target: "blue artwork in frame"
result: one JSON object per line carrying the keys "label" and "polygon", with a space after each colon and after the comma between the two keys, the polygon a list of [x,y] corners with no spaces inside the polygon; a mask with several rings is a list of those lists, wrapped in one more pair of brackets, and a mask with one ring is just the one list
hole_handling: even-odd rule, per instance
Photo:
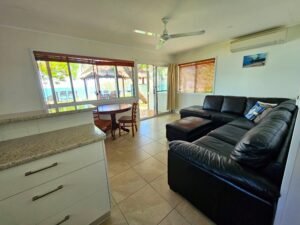
{"label": "blue artwork in frame", "polygon": [[246,68],[251,67],[264,66],[266,62],[267,53],[260,53],[258,54],[251,55],[245,56],[244,55],[243,63],[243,67]]}

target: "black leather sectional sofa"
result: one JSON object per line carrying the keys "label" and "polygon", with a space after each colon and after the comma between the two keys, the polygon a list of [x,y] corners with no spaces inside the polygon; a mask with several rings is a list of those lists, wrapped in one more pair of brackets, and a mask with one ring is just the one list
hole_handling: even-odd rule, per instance
{"label": "black leather sectional sofa", "polygon": [[[280,193],[280,188],[297,113],[297,108],[293,100],[278,98],[252,98],[228,96],[206,96],[203,106],[193,106],[180,110],[181,117],[195,116],[212,120],[216,127],[207,134],[193,142],[179,141],[171,141],[168,153],[168,182],[171,189],[181,194],[215,222],[219,225],[272,225],[277,203]],[[279,104],[257,124],[243,117],[253,106],[258,101]]]}

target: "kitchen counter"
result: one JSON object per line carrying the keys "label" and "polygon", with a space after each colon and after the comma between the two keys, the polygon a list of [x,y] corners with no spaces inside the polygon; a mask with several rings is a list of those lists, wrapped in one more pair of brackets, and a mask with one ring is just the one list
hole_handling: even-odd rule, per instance
{"label": "kitchen counter", "polygon": [[10,114],[6,114],[0,115],[0,125],[30,120],[37,119],[52,117],[53,117],[70,114],[83,112],[87,111],[91,111],[96,108],[94,105],[90,104],[84,104],[86,105],[69,106],[65,107],[61,107],[51,108],[47,110],[42,110],[25,112]]}
{"label": "kitchen counter", "polygon": [[[5,141],[0,142],[0,170],[7,169],[16,166],[35,160],[66,151],[85,145],[100,141],[105,139],[105,134],[100,130],[92,124],[86,124],[84,125],[76,126],[49,132],[37,134]],[[30,117],[34,116],[32,113]]]}

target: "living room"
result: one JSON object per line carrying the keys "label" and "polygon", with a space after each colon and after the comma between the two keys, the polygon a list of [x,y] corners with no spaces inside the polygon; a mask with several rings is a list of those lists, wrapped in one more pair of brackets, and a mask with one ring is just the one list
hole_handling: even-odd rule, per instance
{"label": "living room", "polygon": [[[297,10],[300,5],[297,0],[279,1],[225,2],[168,0],[164,1],[100,1],[83,2],[79,1],[15,1],[1,0],[0,5],[0,47],[2,55],[0,62],[0,101],[2,106],[0,110],[0,183],[4,188],[0,194],[0,224],[93,224],[155,224],[224,224],[204,206],[204,210],[192,200],[172,187],[172,181],[168,180],[168,158],[169,142],[166,138],[166,125],[181,120],[181,110],[195,105],[201,107],[207,103],[207,95],[222,96],[222,105],[229,95],[243,98],[236,108],[244,104],[240,117],[244,117],[256,102],[271,103],[285,109],[282,105],[286,101],[292,100],[294,105],[300,90],[299,64],[300,40],[300,18]],[[292,110],[283,139],[287,141],[288,150],[283,163],[284,169],[276,188],[281,191],[272,204],[273,209],[266,214],[266,225],[300,224],[297,212],[299,205],[299,149],[297,108]],[[60,77],[60,71],[53,62],[65,65],[70,77],[76,63],[86,69],[85,65],[93,65],[83,73],[86,77],[70,78],[70,89],[60,89],[66,77]],[[197,76],[197,65],[212,65],[208,91],[204,91],[196,85],[202,82],[202,74]],[[119,120],[132,115],[134,101],[139,103],[137,114],[137,131],[131,123],[129,129],[118,125]],[[237,215],[255,218],[248,224],[262,224],[261,215],[252,213],[249,205],[249,213]],[[63,179],[76,180],[77,187],[68,192],[68,185],[61,185]],[[215,195],[208,205],[213,209],[220,207],[217,203],[220,198]],[[101,130],[102,120],[109,123],[106,134],[94,127],[94,122]],[[200,138],[222,126],[218,125],[196,136]],[[256,59],[262,56],[262,62],[247,64],[247,58]],[[91,81],[88,72],[94,76],[92,86],[86,86],[85,91],[79,90]],[[78,160],[65,167],[61,159]],[[110,108],[108,113],[106,105],[119,105],[119,109]],[[101,187],[101,196],[98,192],[90,186]],[[208,119],[204,114],[203,119],[211,120],[217,114],[211,114]],[[88,154],[83,153],[81,149],[96,145],[87,150]],[[59,199],[65,199],[65,203],[58,207]],[[160,85],[158,76],[167,79]],[[232,219],[231,224],[240,224],[238,219]],[[100,181],[95,171],[102,171]],[[239,198],[232,198],[233,203],[241,202]],[[172,36],[179,33],[189,37]],[[98,118],[92,117],[96,108]],[[51,149],[40,153],[42,147]],[[132,70],[127,77],[126,67]],[[28,203],[23,199],[32,198],[32,202]],[[94,72],[102,66],[103,72]],[[252,102],[251,97],[262,98]],[[42,212],[34,218],[37,209]],[[114,70],[105,69],[113,64]],[[251,101],[251,107],[245,107]],[[54,189],[55,194],[48,194]],[[41,79],[49,76],[47,81]],[[87,177],[81,180],[80,175]]]}

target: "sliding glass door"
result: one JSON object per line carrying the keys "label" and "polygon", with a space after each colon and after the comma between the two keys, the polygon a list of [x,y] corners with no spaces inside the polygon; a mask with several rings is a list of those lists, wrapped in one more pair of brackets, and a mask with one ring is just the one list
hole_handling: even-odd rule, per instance
{"label": "sliding glass door", "polygon": [[140,111],[140,115],[141,119],[146,118],[152,117],[162,113],[168,112],[167,107],[167,67],[163,66],[155,66],[147,64],[138,64],[137,68],[138,72],[139,104]]}
{"label": "sliding glass door", "polygon": [[168,112],[167,107],[167,91],[168,85],[167,81],[168,81],[167,77],[168,73],[168,68],[165,66],[158,66],[156,70],[156,96],[157,114],[165,113]]}

